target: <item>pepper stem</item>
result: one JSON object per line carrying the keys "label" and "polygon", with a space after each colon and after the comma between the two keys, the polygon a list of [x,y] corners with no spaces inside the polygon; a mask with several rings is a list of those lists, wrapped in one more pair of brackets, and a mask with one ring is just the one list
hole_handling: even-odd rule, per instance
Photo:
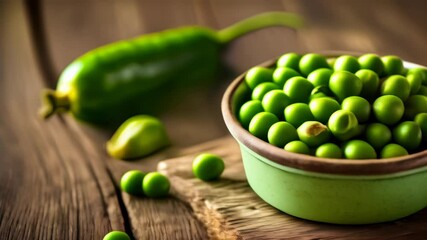
{"label": "pepper stem", "polygon": [[301,17],[297,14],[285,12],[269,12],[261,14],[245,19],[219,31],[218,34],[219,41],[223,44],[226,44],[235,39],[244,35],[249,32],[255,31],[263,28],[277,26],[283,26],[293,28],[297,28],[301,27],[303,22]]}
{"label": "pepper stem", "polygon": [[57,92],[53,90],[49,89],[44,89],[42,93],[42,106],[40,110],[39,111],[40,116],[44,119],[48,118],[54,114],[60,112],[65,112],[69,110],[70,108],[70,102],[68,96],[64,94],[60,94]]}

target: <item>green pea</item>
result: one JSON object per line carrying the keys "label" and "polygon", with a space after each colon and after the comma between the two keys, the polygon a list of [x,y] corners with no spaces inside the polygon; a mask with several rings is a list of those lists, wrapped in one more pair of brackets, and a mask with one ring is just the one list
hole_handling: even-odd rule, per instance
{"label": "green pea", "polygon": [[360,96],[370,100],[374,99],[377,93],[377,92],[379,85],[379,79],[378,75],[374,71],[366,69],[362,69],[358,71],[357,71],[355,75],[362,81],[362,89],[360,93]]}
{"label": "green pea", "polygon": [[418,75],[419,78],[421,78],[421,81],[423,85],[427,85],[427,68],[421,68],[417,67],[415,68],[409,69],[407,73],[407,77],[409,75],[415,74],[413,75]]}
{"label": "green pea", "polygon": [[245,77],[245,81],[251,89],[253,89],[261,83],[266,82],[272,82],[273,70],[271,69],[266,68],[262,67],[253,67],[246,73]]}
{"label": "green pea", "polygon": [[403,156],[408,155],[408,151],[403,147],[399,145],[394,143],[390,143],[383,147],[382,151],[381,149],[380,157],[383,158],[390,158]]}
{"label": "green pea", "polygon": [[162,174],[158,172],[151,172],[145,175],[142,183],[142,187],[145,195],[149,197],[155,198],[164,197],[168,195],[170,187],[170,183],[168,178]]}
{"label": "green pea", "polygon": [[328,123],[328,127],[329,129],[335,137],[341,140],[347,140],[353,137],[359,133],[358,124],[357,118],[356,117],[353,112],[346,110],[338,110],[333,113],[329,119]]}
{"label": "green pea", "polygon": [[347,55],[341,55],[343,56],[339,56],[335,61],[334,66],[334,70],[337,71],[347,71],[353,73],[358,72],[356,71],[360,70],[360,65],[357,58],[353,56]]}
{"label": "green pea", "polygon": [[286,53],[279,58],[277,62],[277,67],[286,67],[291,68],[297,71],[299,71],[299,64],[301,57],[301,55],[296,53]]}
{"label": "green pea", "polygon": [[120,183],[121,189],[125,192],[132,195],[139,196],[143,195],[143,190],[141,185],[145,175],[144,173],[138,170],[133,170],[126,172],[122,177]]}
{"label": "green pea", "polygon": [[381,59],[378,55],[374,54],[364,54],[358,58],[358,61],[361,69],[366,69],[370,70],[374,72],[378,75],[382,76],[382,75],[384,71],[384,65]]}
{"label": "green pea", "polygon": [[422,139],[422,132],[420,127],[416,122],[412,121],[405,121],[396,126],[393,130],[393,138],[396,143],[404,147],[405,149],[412,150],[416,149],[420,144]]}
{"label": "green pea", "polygon": [[245,129],[247,129],[251,120],[256,114],[264,111],[261,101],[257,100],[251,100],[243,104],[239,111],[239,118],[240,122]]}
{"label": "green pea", "polygon": [[377,155],[375,149],[368,143],[362,140],[351,140],[345,144],[344,145],[344,154],[345,158],[350,159],[373,159],[377,158]]}
{"label": "green pea", "polygon": [[297,130],[298,136],[301,141],[305,143],[310,147],[316,147],[326,142],[330,139],[330,134],[329,130],[327,126],[317,121],[305,121]]}
{"label": "green pea", "polygon": [[381,88],[381,95],[394,95],[398,97],[404,101],[409,97],[410,91],[410,87],[409,83],[405,77],[398,75],[394,75],[389,77],[382,83]]}
{"label": "green pea", "polygon": [[381,58],[382,61],[384,65],[384,71],[385,75],[389,76],[392,75],[402,75],[404,71],[403,61],[398,57],[397,56],[389,55],[390,56],[385,56]]}
{"label": "green pea", "polygon": [[300,59],[299,66],[300,72],[301,72],[303,76],[307,76],[312,72],[317,69],[322,68],[329,68],[328,62],[327,61],[325,57],[319,54],[313,53],[308,53],[310,54],[306,54]]}
{"label": "green pea", "polygon": [[279,119],[272,113],[266,112],[262,112],[255,115],[250,122],[249,127],[249,132],[253,135],[265,141],[268,141],[268,131],[271,126],[275,123],[279,121]]}
{"label": "green pea", "polygon": [[294,126],[287,122],[281,121],[280,122],[274,123],[270,128],[268,132],[268,142],[273,145],[282,148],[288,143],[295,140],[298,140],[298,136],[297,131]]}
{"label": "green pea", "polygon": [[283,114],[285,107],[286,107],[292,103],[291,99],[281,90],[273,90],[269,92],[263,97],[262,104],[262,106],[265,110],[266,112],[270,112],[276,115],[279,119],[283,119]]}
{"label": "green pea", "polygon": [[285,120],[297,128],[302,124],[307,121],[310,121],[315,120],[313,115],[310,110],[310,108],[307,104],[303,103],[295,103],[286,107],[284,112],[285,118]]}
{"label": "green pea", "polygon": [[110,232],[104,236],[103,240],[130,240],[130,238],[127,233],[120,231],[112,231]]}
{"label": "green pea", "polygon": [[223,159],[219,156],[213,154],[207,153],[203,153],[195,157],[192,163],[192,170],[194,175],[198,178],[204,181],[209,181],[213,180],[218,179],[224,170],[225,166]]}
{"label": "green pea", "polygon": [[297,140],[289,142],[285,145],[284,150],[295,153],[306,154],[306,155],[310,155],[310,149],[304,142]]}
{"label": "green pea", "polygon": [[335,100],[329,97],[319,97],[321,98],[316,98],[311,100],[309,104],[309,107],[315,119],[316,120],[324,124],[327,124],[330,117],[334,112],[341,109],[341,107],[339,103]]}
{"label": "green pea", "polygon": [[419,91],[423,80],[421,72],[413,72],[415,73],[408,74],[406,77],[407,80],[409,84],[410,88],[410,93],[411,95],[415,94]]}
{"label": "green pea", "polygon": [[392,138],[392,134],[390,129],[385,125],[381,123],[372,123],[367,126],[365,133],[365,137],[368,143],[369,143],[376,149],[380,149],[385,145],[390,142]]}
{"label": "green pea", "polygon": [[300,76],[300,74],[295,70],[291,68],[285,67],[280,67],[275,70],[273,74],[273,81],[282,89],[287,80],[293,77]]}
{"label": "green pea", "polygon": [[361,97],[357,96],[352,96],[344,99],[341,104],[341,109],[350,111],[354,113],[359,123],[363,123],[367,121],[368,121],[369,117],[370,117],[371,107],[369,102],[365,99]]}
{"label": "green pea", "polygon": [[119,159],[134,159],[149,155],[169,145],[170,143],[165,127],[160,121],[160,120],[154,117],[146,115],[137,115],[126,120],[118,129],[107,143],[106,146],[108,154],[113,157]]}
{"label": "green pea", "polygon": [[307,76],[307,80],[311,82],[312,83],[314,87],[321,86],[329,86],[329,80],[333,72],[331,69],[327,68],[319,68],[321,69],[317,69],[312,72]]}
{"label": "green pea", "polygon": [[329,84],[329,87],[331,90],[335,95],[341,101],[345,98],[351,96],[355,96],[359,95],[362,89],[363,85],[362,80],[361,80],[355,75],[349,72],[345,71],[335,71],[331,76]]}
{"label": "green pea", "polygon": [[290,97],[290,99],[294,102],[308,102],[311,92],[314,88],[312,84],[306,79],[302,77],[293,77],[286,82],[284,86],[284,91],[286,95]]}
{"label": "green pea", "polygon": [[411,95],[405,103],[405,109],[404,116],[409,119],[414,119],[415,116],[420,113],[427,113],[427,96],[421,95]]}
{"label": "green pea", "polygon": [[422,85],[417,93],[418,95],[422,95],[427,96],[427,86],[424,86]]}
{"label": "green pea", "polygon": [[342,151],[340,147],[333,143],[324,143],[317,148],[315,152],[315,156],[323,158],[342,158]]}
{"label": "green pea", "polygon": [[420,113],[416,115],[414,121],[419,125],[422,132],[422,141],[425,143],[427,143],[427,113]]}
{"label": "green pea", "polygon": [[380,122],[390,126],[398,122],[402,117],[404,113],[405,109],[404,104],[400,98],[396,96],[392,95],[385,95],[376,99],[373,104],[373,112],[377,120]]}
{"label": "green pea", "polygon": [[279,86],[276,84],[272,82],[263,82],[265,83],[260,83],[259,85],[255,87],[252,93],[252,99],[254,100],[258,100],[262,101],[263,98],[265,94],[272,90],[279,89]]}

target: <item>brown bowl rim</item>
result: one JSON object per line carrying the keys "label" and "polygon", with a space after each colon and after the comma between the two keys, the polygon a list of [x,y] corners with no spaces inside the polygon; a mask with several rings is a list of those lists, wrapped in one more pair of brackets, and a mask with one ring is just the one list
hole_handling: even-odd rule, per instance
{"label": "brown bowl rim", "polygon": [[[427,166],[427,150],[415,153],[406,156],[384,159],[370,159],[360,160],[342,159],[320,158],[312,156],[288,152],[280,148],[270,144],[254,136],[241,126],[237,118],[233,115],[231,110],[232,106],[232,97],[237,88],[244,79],[245,72],[232,81],[224,93],[221,104],[221,109],[226,126],[237,141],[244,145],[254,152],[280,165],[306,171],[321,173],[348,175],[378,175],[398,173],[415,169]],[[270,67],[274,66],[277,61],[277,59],[267,61],[256,66]],[[339,54],[333,53],[325,56],[330,57],[336,57]]]}

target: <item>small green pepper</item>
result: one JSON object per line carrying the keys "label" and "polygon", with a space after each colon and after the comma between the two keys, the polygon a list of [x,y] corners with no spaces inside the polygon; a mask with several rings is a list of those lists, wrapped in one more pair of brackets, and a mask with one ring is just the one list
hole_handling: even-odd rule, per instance
{"label": "small green pepper", "polygon": [[107,143],[106,146],[108,154],[118,159],[132,159],[142,157],[148,155],[169,145],[170,142],[163,124],[156,118],[146,115],[137,115],[125,121],[118,129]]}
{"label": "small green pepper", "polygon": [[44,105],[41,111],[41,115],[46,118],[56,113],[63,112],[71,112],[74,117],[80,120],[104,127],[116,127],[129,117],[139,114],[155,114],[165,107],[166,99],[178,89],[188,87],[200,82],[213,79],[219,69],[220,51],[230,42],[246,33],[267,27],[278,26],[297,27],[301,25],[301,20],[297,15],[281,12],[271,12],[262,14],[246,19],[218,32],[209,28],[199,27],[184,27],[146,35],[133,39],[118,42],[95,49],[74,60],[61,74],[55,91],[51,90],[44,92]]}

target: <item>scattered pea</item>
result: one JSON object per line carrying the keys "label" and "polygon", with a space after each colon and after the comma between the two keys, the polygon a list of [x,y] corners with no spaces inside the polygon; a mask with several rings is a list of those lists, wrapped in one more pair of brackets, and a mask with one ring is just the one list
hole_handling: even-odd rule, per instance
{"label": "scattered pea", "polygon": [[315,120],[313,115],[310,110],[310,108],[307,104],[303,103],[295,103],[286,107],[284,111],[285,119],[288,122],[297,128],[302,124],[307,121]]}
{"label": "scattered pea", "polygon": [[349,72],[345,71],[335,71],[331,76],[329,84],[329,88],[338,98],[341,102],[344,98],[351,96],[355,96],[359,95],[362,89],[363,85],[362,80],[361,80],[355,75]]}
{"label": "scattered pea", "polygon": [[399,97],[392,95],[385,95],[376,99],[373,104],[373,112],[375,116],[378,121],[387,125],[392,125],[398,122],[402,117],[404,113],[405,109],[404,105],[402,101]]}
{"label": "scattered pea", "polygon": [[284,118],[283,113],[285,108],[292,103],[291,99],[281,90],[273,90],[269,92],[263,97],[262,104],[263,110],[264,108],[266,112],[270,112],[276,115],[279,119],[283,119]]}
{"label": "scattered pea", "polygon": [[316,157],[327,158],[342,158],[343,153],[342,152],[341,148],[337,145],[333,143],[324,143],[317,148],[315,154]]}
{"label": "scattered pea", "polygon": [[310,94],[314,87],[308,80],[302,77],[294,77],[290,79],[284,84],[284,93],[294,102],[300,102],[304,103],[309,101]]}
{"label": "scattered pea", "polygon": [[382,83],[381,88],[381,95],[393,95],[398,97],[403,101],[405,101],[408,97],[410,93],[410,87],[409,83],[405,77],[398,75],[394,75],[389,77]]}
{"label": "scattered pea", "polygon": [[273,70],[271,69],[266,68],[262,67],[253,67],[247,72],[245,77],[245,81],[252,90],[261,83],[266,82],[272,82]]}
{"label": "scattered pea", "polygon": [[345,144],[344,147],[344,154],[347,159],[373,159],[377,158],[377,155],[375,149],[368,143],[362,140],[351,140]]}
{"label": "scattered pea", "polygon": [[298,136],[297,131],[294,126],[287,122],[281,121],[280,122],[274,123],[270,128],[268,131],[268,141],[269,143],[278,147],[282,148],[288,143],[295,140],[298,140]]}
{"label": "scattered pea", "polygon": [[142,184],[143,191],[146,196],[154,198],[164,197],[168,195],[170,186],[170,183],[167,177],[160,173],[156,172],[149,172],[144,178]]}
{"label": "scattered pea", "polygon": [[309,107],[315,119],[316,120],[324,124],[327,124],[330,117],[334,112],[341,109],[341,107],[339,103],[335,100],[329,97],[319,97],[321,98],[316,98],[311,100],[309,104]]}
{"label": "scattered pea", "polygon": [[343,110],[347,110],[353,112],[357,119],[359,123],[363,123],[367,121],[368,121],[369,117],[370,117],[371,107],[369,102],[365,99],[361,97],[357,96],[353,96],[345,98],[342,102],[341,106]]}
{"label": "scattered pea", "polygon": [[305,154],[308,155],[310,154],[310,150],[308,146],[303,142],[298,140],[297,140],[289,142],[285,145],[284,150],[295,153]]}
{"label": "scattered pea", "polygon": [[112,231],[110,232],[104,236],[103,240],[130,240],[130,238],[128,234],[124,232],[120,231]]}
{"label": "scattered pea", "polygon": [[362,80],[362,89],[360,93],[360,96],[365,98],[368,100],[373,100],[376,96],[379,85],[379,78],[377,74],[374,71],[366,69],[362,69],[358,71],[357,71],[355,75]]}
{"label": "scattered pea", "polygon": [[142,171],[136,170],[130,170],[123,175],[120,182],[121,189],[125,192],[132,195],[139,196],[143,195],[143,190],[141,185],[145,175]]}
{"label": "scattered pea", "polygon": [[420,127],[416,122],[412,121],[405,121],[396,126],[393,130],[393,138],[396,143],[402,146],[406,149],[409,150],[413,150],[417,148],[420,144],[422,139],[422,132]]}
{"label": "scattered pea", "polygon": [[385,75],[389,76],[392,75],[402,75],[404,71],[404,68],[402,60],[398,57],[397,56],[389,55],[390,56],[385,56],[381,58],[382,61],[384,65],[384,71]]}
{"label": "scattered pea", "polygon": [[299,63],[299,67],[300,71],[303,75],[303,76],[307,76],[312,72],[317,69],[322,68],[329,68],[328,62],[327,61],[325,57],[319,54],[313,53],[308,53],[310,54],[306,54],[300,59]]}
{"label": "scattered pea", "polygon": [[305,143],[310,147],[316,147],[328,141],[330,137],[330,133],[328,127],[325,125],[317,121],[305,121],[297,130],[298,136],[301,141]]}
{"label": "scattered pea", "polygon": [[198,178],[204,181],[209,181],[213,180],[218,179],[224,170],[225,166],[223,159],[219,156],[213,154],[207,153],[203,153],[199,155],[193,160],[192,167],[193,174]]}
{"label": "scattered pea", "polygon": [[279,89],[279,86],[276,84],[272,82],[265,82],[261,83],[257,86],[254,89],[252,93],[252,99],[262,101],[263,98],[265,94],[272,90]]}
{"label": "scattered pea", "polygon": [[312,72],[307,76],[307,80],[311,82],[312,83],[314,87],[321,86],[329,86],[329,80],[333,72],[331,69],[327,68],[319,68],[321,69],[317,69]]}
{"label": "scattered pea", "polygon": [[381,59],[378,55],[374,54],[364,54],[358,58],[358,61],[360,65],[361,69],[366,69],[370,70],[374,72],[378,75],[382,76],[382,75],[384,71],[384,65]]}
{"label": "scattered pea", "polygon": [[408,155],[408,151],[403,147],[399,145],[394,143],[390,143],[383,147],[382,151],[381,149],[380,157],[383,158],[390,158],[403,156]]}
{"label": "scattered pea", "polygon": [[276,69],[273,74],[273,80],[280,88],[284,88],[283,87],[287,80],[288,80],[293,77],[300,76],[300,74],[295,70],[291,68],[286,67],[282,67]]}
{"label": "scattered pea", "polygon": [[264,111],[261,101],[257,100],[251,100],[243,104],[239,111],[239,119],[243,127],[247,129],[249,126],[249,124],[252,119],[256,114]]}
{"label": "scattered pea", "polygon": [[341,55],[343,56],[339,56],[335,61],[334,66],[334,70],[337,71],[347,71],[353,73],[358,72],[356,71],[360,70],[360,65],[357,58],[353,56],[347,55]]}
{"label": "scattered pea", "polygon": [[368,143],[369,143],[376,149],[380,149],[385,145],[390,142],[392,138],[392,134],[390,129],[385,125],[381,123],[372,123],[367,126],[365,133],[365,137]]}
{"label": "scattered pea", "polygon": [[279,121],[279,119],[272,113],[266,112],[262,112],[255,115],[250,122],[249,127],[249,132],[255,136],[266,141],[268,140],[268,131],[271,126],[275,123]]}
{"label": "scattered pea", "polygon": [[299,71],[299,64],[301,57],[301,55],[296,53],[286,53],[279,58],[277,62],[277,67],[286,67],[291,68],[297,71]]}

